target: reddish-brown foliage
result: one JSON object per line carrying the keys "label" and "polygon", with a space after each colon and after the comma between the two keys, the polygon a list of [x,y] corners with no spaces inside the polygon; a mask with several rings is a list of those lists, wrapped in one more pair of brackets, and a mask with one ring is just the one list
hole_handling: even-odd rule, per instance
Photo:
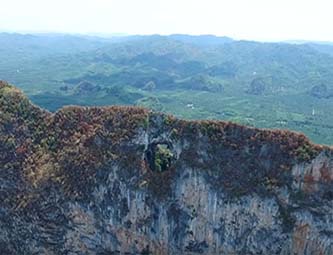
{"label": "reddish-brown foliage", "polygon": [[[0,82],[0,109],[4,114],[0,115],[0,144],[3,149],[0,159],[0,163],[8,169],[20,169],[25,168],[24,174],[46,182],[54,182],[63,186],[67,193],[79,197],[95,180],[97,171],[107,164],[111,164],[116,161],[124,164],[126,169],[138,168],[144,174],[148,173],[148,186],[160,188],[164,185],[170,185],[173,174],[169,172],[158,175],[150,173],[146,162],[142,162],[142,150],[133,142],[140,133],[151,129],[160,130],[154,135],[158,136],[163,132],[169,134],[172,142],[183,144],[187,142],[189,147],[183,148],[181,158],[186,164],[203,169],[215,176],[217,185],[224,184],[226,188],[234,188],[235,180],[241,180],[244,188],[251,189],[266,179],[271,180],[269,185],[277,185],[284,181],[284,177],[293,164],[304,161],[310,161],[323,150],[328,148],[312,144],[303,134],[288,131],[251,128],[229,122],[215,121],[192,121],[178,120],[172,116],[154,113],[142,108],[134,107],[78,107],[74,106],[66,107],[53,114],[36,107],[18,90],[4,82]],[[40,153],[47,156],[42,163],[38,163]],[[202,158],[199,151],[206,151],[206,158]],[[329,177],[324,168],[322,174],[325,179]],[[51,168],[48,161],[58,165]],[[41,178],[37,176],[47,174],[48,178]],[[161,177],[164,181],[156,181]],[[51,175],[48,171],[55,171]]]}

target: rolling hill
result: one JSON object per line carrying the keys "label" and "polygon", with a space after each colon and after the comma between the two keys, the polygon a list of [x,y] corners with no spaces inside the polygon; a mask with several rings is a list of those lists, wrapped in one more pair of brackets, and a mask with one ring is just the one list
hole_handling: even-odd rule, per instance
{"label": "rolling hill", "polygon": [[331,113],[333,106],[333,57],[331,53],[333,46],[318,44],[312,42],[299,44],[283,43],[264,43],[248,41],[237,41],[227,37],[178,35],[164,36],[135,36],[107,38],[67,35],[41,35],[0,34],[0,79],[6,80],[20,87],[35,103],[52,111],[56,110],[65,105],[140,105],[188,119],[214,119],[229,120],[239,123],[264,128],[288,129],[303,132],[315,142],[325,144],[333,144],[333,117]]}

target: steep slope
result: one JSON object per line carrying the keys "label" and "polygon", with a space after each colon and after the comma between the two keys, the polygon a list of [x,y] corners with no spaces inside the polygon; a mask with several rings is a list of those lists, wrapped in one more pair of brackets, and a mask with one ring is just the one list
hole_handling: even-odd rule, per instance
{"label": "steep slope", "polygon": [[331,148],[312,144],[304,135],[287,131],[254,129],[227,122],[201,121],[185,121],[136,107],[66,107],[53,114],[32,105],[21,92],[6,83],[0,82],[0,254],[325,254],[330,255],[333,251],[333,152]]}

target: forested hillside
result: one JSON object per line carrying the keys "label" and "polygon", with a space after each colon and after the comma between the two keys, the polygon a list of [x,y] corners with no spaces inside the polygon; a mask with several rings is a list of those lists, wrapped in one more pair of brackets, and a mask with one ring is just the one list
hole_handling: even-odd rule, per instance
{"label": "forested hillside", "polygon": [[179,117],[191,119],[214,119],[229,120],[248,125],[264,128],[277,128],[294,130],[303,132],[317,143],[333,144],[333,116],[330,112],[333,108],[333,46],[328,44],[304,43],[300,44],[282,43],[263,43],[247,41],[236,41],[228,37],[178,35],[164,36],[137,36],[104,38],[94,37],[51,34],[47,35],[23,35],[2,33],[0,39],[0,79],[9,81],[24,90],[33,102],[51,111],[55,111],[65,105],[141,105],[155,110],[174,114]]}

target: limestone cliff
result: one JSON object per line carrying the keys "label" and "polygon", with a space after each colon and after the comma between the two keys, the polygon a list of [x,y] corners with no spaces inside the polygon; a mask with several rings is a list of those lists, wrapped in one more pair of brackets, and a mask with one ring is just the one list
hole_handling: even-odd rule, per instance
{"label": "limestone cliff", "polygon": [[207,121],[185,121],[136,107],[106,107],[100,108],[68,107],[52,114],[35,106],[18,90],[4,82],[0,82],[0,254],[310,254],[333,255],[333,152],[331,148],[312,144],[304,135],[292,132],[254,129],[227,122]]}

